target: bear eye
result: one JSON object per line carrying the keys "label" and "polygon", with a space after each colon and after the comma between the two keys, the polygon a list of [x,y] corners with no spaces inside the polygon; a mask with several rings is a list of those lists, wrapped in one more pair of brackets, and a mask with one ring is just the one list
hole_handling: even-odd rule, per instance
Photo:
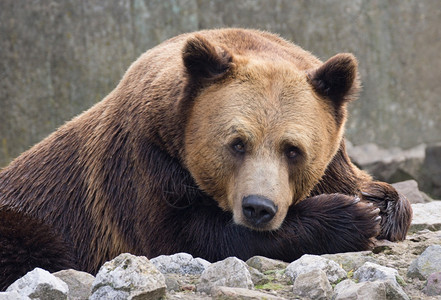
{"label": "bear eye", "polygon": [[245,146],[242,140],[238,139],[239,140],[235,140],[232,144],[232,147],[235,152],[240,153],[245,153]]}
{"label": "bear eye", "polygon": [[297,158],[299,156],[300,152],[299,148],[298,148],[294,146],[291,146],[286,149],[286,154],[287,158],[291,160]]}

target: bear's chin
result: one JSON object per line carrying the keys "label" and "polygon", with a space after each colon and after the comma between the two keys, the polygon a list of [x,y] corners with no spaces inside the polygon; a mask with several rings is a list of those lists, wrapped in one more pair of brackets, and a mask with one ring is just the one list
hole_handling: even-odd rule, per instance
{"label": "bear's chin", "polygon": [[263,232],[268,231],[275,231],[279,229],[281,225],[282,224],[277,224],[279,225],[275,226],[271,224],[260,225],[258,226],[248,224],[244,224],[241,226],[244,226],[254,231],[259,231]]}
{"label": "bear's chin", "polygon": [[233,219],[234,223],[240,226],[242,226],[254,231],[259,231],[263,232],[268,231],[274,231],[278,230],[281,226],[286,216],[284,216],[279,222],[280,216],[276,216],[276,219],[270,222],[265,223],[261,224],[252,224],[246,220],[244,216],[241,213],[238,218],[237,216],[236,218],[236,214],[233,214]]}

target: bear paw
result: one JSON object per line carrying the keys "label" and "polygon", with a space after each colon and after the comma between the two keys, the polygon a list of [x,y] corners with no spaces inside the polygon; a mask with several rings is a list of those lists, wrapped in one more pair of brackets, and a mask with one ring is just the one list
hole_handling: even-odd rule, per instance
{"label": "bear paw", "polygon": [[389,184],[382,182],[372,182],[362,187],[361,194],[363,200],[373,204],[380,209],[381,223],[380,222],[381,231],[377,238],[380,239],[387,239],[391,241],[395,241],[404,240],[410,225],[412,217],[412,208],[407,198],[399,193]]}
{"label": "bear paw", "polygon": [[306,253],[316,254],[345,252],[367,250],[373,247],[375,237],[380,233],[380,219],[379,214],[380,210],[373,205],[362,201],[357,197],[353,197],[341,194],[323,194],[314,197],[308,198],[293,207],[294,214],[288,217],[295,222],[292,226],[296,227],[297,235],[303,240],[299,243],[304,246],[303,251]]}

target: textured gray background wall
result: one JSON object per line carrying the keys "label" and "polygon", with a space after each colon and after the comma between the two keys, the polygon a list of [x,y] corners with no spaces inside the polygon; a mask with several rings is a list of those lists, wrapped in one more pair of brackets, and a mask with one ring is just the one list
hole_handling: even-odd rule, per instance
{"label": "textured gray background wall", "polygon": [[1,0],[0,8],[0,167],[68,120],[100,100],[115,87],[126,69],[141,53],[163,41],[180,33],[208,28],[231,26],[257,28],[275,32],[305,48],[324,60],[339,52],[352,52],[358,57],[364,89],[359,100],[351,104],[351,114],[346,135],[355,144],[374,142],[385,147],[399,146],[405,148],[419,144],[441,141],[441,4],[439,0],[345,0],[298,1],[278,0],[242,1],[164,0],[101,1],[73,0],[53,1]]}

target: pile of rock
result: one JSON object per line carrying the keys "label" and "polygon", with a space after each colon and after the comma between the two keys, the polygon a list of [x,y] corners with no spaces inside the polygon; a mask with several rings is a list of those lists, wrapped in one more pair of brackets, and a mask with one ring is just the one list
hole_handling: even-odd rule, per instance
{"label": "pile of rock", "polygon": [[[422,244],[410,240],[405,242],[419,244],[412,251],[417,251],[421,245],[434,242],[440,244],[430,244],[420,255],[412,254],[415,258],[409,263],[395,260],[394,255],[403,256],[397,243],[390,243],[390,246],[382,246],[382,252],[376,254],[370,251],[352,253],[332,254],[319,256],[305,255],[290,264],[258,256],[252,258],[245,262],[233,257],[214,263],[183,253],[167,256],[160,256],[151,260],[129,254],[122,254],[102,266],[96,277],[86,273],[73,270],[65,270],[51,274],[44,270],[36,268],[11,285],[6,292],[0,293],[0,299],[196,299],[291,299],[295,298],[308,299],[409,299],[414,296],[424,299],[431,299],[430,296],[441,295],[441,233],[426,231],[412,236],[411,239],[427,242]],[[394,261],[402,266],[398,270],[386,265]],[[414,288],[420,286],[423,281],[425,286],[420,289]]]}

